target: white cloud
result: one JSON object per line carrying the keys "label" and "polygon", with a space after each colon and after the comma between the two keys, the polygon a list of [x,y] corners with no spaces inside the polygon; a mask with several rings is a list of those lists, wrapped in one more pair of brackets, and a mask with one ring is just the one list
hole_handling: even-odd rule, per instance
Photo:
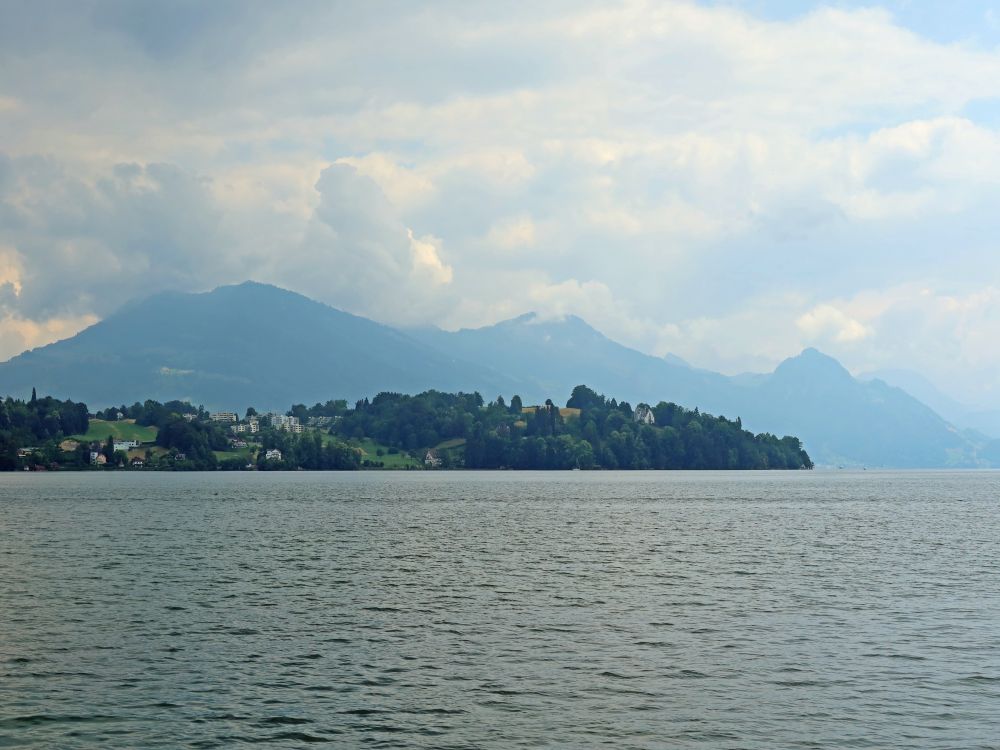
{"label": "white cloud", "polygon": [[821,345],[831,340],[840,343],[856,342],[874,334],[872,329],[831,304],[821,304],[811,309],[796,320],[796,325],[807,336],[809,341]]}
{"label": "white cloud", "polygon": [[434,190],[433,182],[429,178],[399,164],[390,155],[379,153],[371,153],[361,158],[345,157],[338,159],[337,163],[347,164],[355,168],[357,172],[374,180],[390,201],[400,210],[407,209],[424,201]]}
{"label": "white cloud", "polygon": [[453,276],[452,268],[444,264],[440,257],[440,239],[428,235],[418,239],[413,236],[412,230],[407,230],[413,257],[413,265],[414,275],[423,279],[433,285],[442,285],[451,283]]}

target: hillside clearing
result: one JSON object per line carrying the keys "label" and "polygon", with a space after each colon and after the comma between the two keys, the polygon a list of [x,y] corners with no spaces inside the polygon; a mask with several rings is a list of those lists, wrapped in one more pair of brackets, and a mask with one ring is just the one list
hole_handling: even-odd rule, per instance
{"label": "hillside clearing", "polygon": [[157,427],[136,425],[134,420],[107,421],[103,420],[90,419],[87,433],[83,435],[75,435],[71,438],[82,442],[105,441],[109,436],[121,440],[135,440],[141,443],[154,443],[158,432]]}

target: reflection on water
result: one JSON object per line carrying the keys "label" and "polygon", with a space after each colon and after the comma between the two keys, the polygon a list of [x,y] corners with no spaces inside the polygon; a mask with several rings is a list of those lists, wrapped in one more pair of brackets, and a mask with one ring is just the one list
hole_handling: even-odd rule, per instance
{"label": "reflection on water", "polygon": [[955,748],[996,747],[1000,681],[1000,474],[990,473],[570,473],[0,475],[0,747],[228,747],[263,742],[290,748],[322,740],[346,746],[454,748],[561,747],[674,748]]}

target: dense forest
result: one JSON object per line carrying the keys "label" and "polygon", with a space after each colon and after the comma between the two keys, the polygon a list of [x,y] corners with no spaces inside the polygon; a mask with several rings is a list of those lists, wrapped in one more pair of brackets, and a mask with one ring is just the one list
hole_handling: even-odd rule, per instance
{"label": "dense forest", "polygon": [[53,456],[59,452],[54,444],[64,436],[86,431],[88,427],[88,412],[86,404],[58,400],[51,397],[38,398],[33,389],[31,400],[27,401],[17,400],[9,397],[0,403],[0,469],[6,470],[18,468],[18,448],[44,446]]}
{"label": "dense forest", "polygon": [[362,401],[336,421],[331,431],[346,439],[370,438],[383,444],[410,451],[465,440],[462,453],[444,448],[434,458],[446,466],[458,464],[468,468],[557,469],[789,469],[812,468],[811,460],[797,438],[751,433],[743,429],[741,421],[712,416],[662,401],[653,407],[640,403],[634,410],[629,403],[608,399],[583,385],[575,388],[564,410],[549,401],[538,407],[524,407],[516,395],[508,406],[502,397],[486,405],[479,394],[448,394],[432,391],[413,396],[386,392]]}

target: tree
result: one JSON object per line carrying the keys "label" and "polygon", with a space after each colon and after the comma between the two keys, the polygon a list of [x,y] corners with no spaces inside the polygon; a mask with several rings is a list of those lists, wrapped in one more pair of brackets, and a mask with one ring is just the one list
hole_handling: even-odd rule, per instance
{"label": "tree", "polygon": [[523,406],[521,397],[518,395],[514,395],[511,400],[510,405],[510,412],[514,414],[518,415],[522,413]]}
{"label": "tree", "polygon": [[605,407],[605,398],[586,386],[584,385],[579,385],[574,388],[570,397],[566,405],[569,408],[578,408],[582,410],[589,410]]}
{"label": "tree", "polygon": [[110,463],[113,461],[115,452],[114,447],[114,439],[112,435],[109,435],[103,447],[102,452],[106,460]]}

